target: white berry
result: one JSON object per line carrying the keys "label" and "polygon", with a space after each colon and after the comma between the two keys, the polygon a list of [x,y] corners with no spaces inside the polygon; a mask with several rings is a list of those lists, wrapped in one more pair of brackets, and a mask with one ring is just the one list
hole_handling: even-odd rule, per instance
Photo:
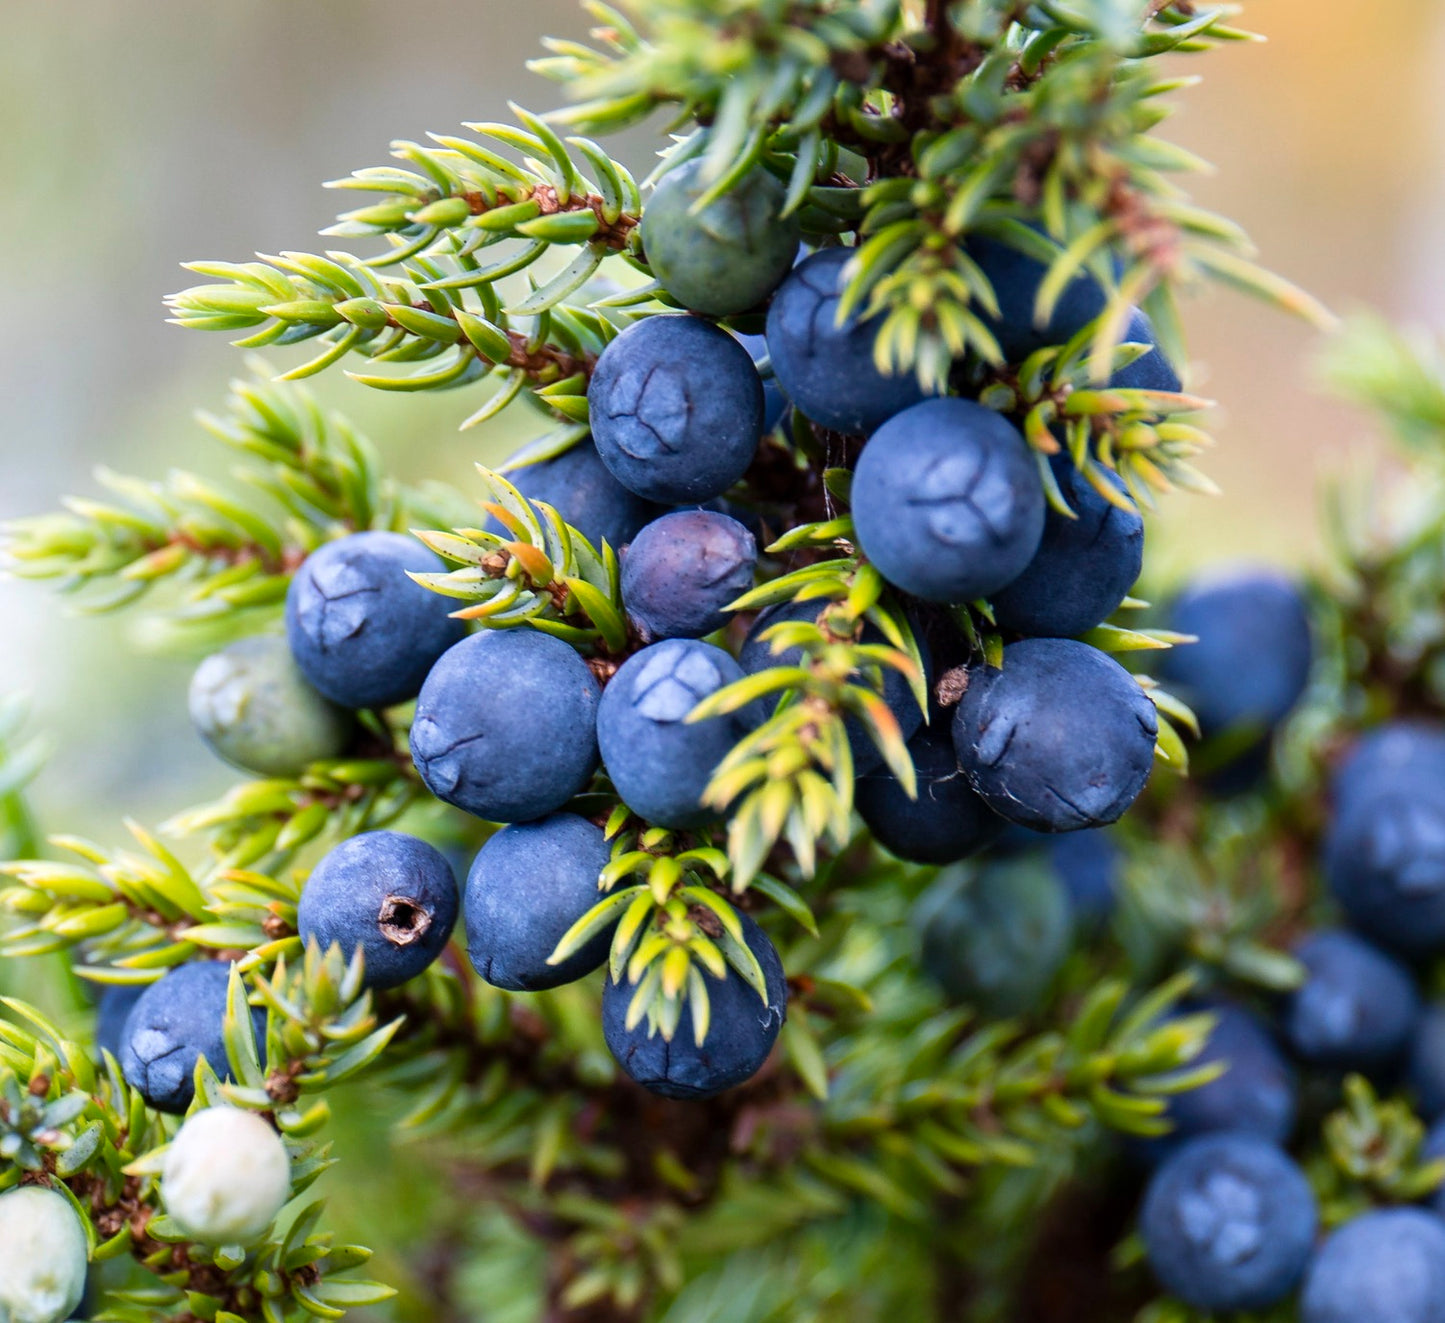
{"label": "white berry", "polygon": [[74,1208],[63,1195],[39,1186],[26,1186],[0,1195],[0,1323],[55,1323],[68,1317],[81,1301],[86,1286],[88,1252],[85,1232]]}
{"label": "white berry", "polygon": [[266,1121],[254,1113],[223,1106],[196,1113],[186,1121],[164,1157],[162,1192],[167,1211],[187,1235],[200,1242],[219,1245],[249,1245],[259,1240],[291,1195],[289,1159],[281,1139]]}

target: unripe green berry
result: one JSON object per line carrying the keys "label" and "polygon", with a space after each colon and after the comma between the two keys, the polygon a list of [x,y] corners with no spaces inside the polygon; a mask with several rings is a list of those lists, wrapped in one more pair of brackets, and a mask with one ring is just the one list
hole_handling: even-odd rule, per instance
{"label": "unripe green berry", "polygon": [[218,756],[240,769],[264,776],[298,776],[311,762],[341,756],[354,733],[354,715],[322,696],[305,680],[283,637],[261,636],[241,640],[206,659],[195,672],[189,691],[190,716],[203,739]]}
{"label": "unripe green berry", "polygon": [[0,1196],[0,1323],[55,1323],[68,1317],[81,1301],[86,1286],[88,1251],[85,1231],[74,1208],[62,1194],[37,1186],[24,1186]]}
{"label": "unripe green berry", "polygon": [[168,1213],[188,1235],[200,1242],[219,1245],[249,1245],[259,1241],[291,1195],[289,1156],[278,1134],[257,1114],[224,1105],[194,1114],[185,1123],[165,1155],[161,1190]]}
{"label": "unripe green berry", "polygon": [[778,180],[760,168],[751,171],[725,193],[695,214],[691,208],[712,184],[702,178],[702,162],[695,159],[669,172],[660,182],[643,216],[642,235],[647,261],[658,280],[683,307],[706,316],[724,316],[745,311],[761,303],[788,275],[796,256],[801,231],[797,217],[780,218],[786,192]]}

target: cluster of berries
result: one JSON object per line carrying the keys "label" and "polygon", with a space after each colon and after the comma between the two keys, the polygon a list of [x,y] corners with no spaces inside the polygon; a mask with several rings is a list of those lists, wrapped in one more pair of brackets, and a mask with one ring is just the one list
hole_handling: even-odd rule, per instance
{"label": "cluster of berries", "polygon": [[[1139,794],[1154,762],[1156,711],[1140,685],[1111,658],[1078,639],[1121,605],[1140,570],[1144,524],[1110,474],[1086,479],[1063,454],[1044,465],[1008,418],[967,398],[928,398],[913,377],[879,370],[876,321],[837,316],[851,249],[828,248],[803,257],[777,181],[760,170],[702,209],[700,166],[685,162],[663,178],[643,219],[644,248],[659,283],[684,312],[642,318],[615,337],[596,362],[588,390],[592,439],[517,473],[519,491],[551,505],[584,536],[623,550],[621,592],[635,646],[615,670],[590,665],[564,639],[533,629],[467,631],[414,577],[442,568],[433,552],[398,533],[358,532],[321,546],[298,568],[286,600],[286,638],[249,638],[210,658],[196,673],[190,700],[197,729],[220,756],[258,775],[295,776],[313,761],[344,756],[366,729],[357,713],[416,700],[409,745],[417,773],[436,798],[500,827],[473,861],[462,895],[446,859],[425,841],[393,831],[368,832],[333,848],[307,879],[297,918],[302,939],[364,951],[368,984],[383,989],[415,977],[440,955],[462,915],[472,964],[493,985],[532,992],[581,978],[607,960],[610,929],[555,963],[559,940],[598,900],[598,877],[611,854],[602,829],[573,803],[603,767],[618,797],[648,825],[687,832],[717,819],[702,797],[719,762],[768,715],[761,702],[701,721],[686,720],[699,702],[749,673],[797,660],[775,644],[778,623],[819,616],[817,604],[789,602],[761,615],[736,656],[718,644],[730,604],[753,585],[758,559],[755,519],[725,498],[753,464],[763,438],[791,407],[817,428],[863,441],[850,497],[858,547],[921,617],[947,625],[947,608],[984,601],[1007,639],[1001,667],[975,665],[929,722],[901,672],[886,671],[883,692],[919,770],[920,795],[908,797],[859,722],[849,721],[860,810],[881,841],[908,857],[936,863],[965,858],[1010,825],[1049,833],[1113,823]],[[700,1046],[685,1026],[667,1043],[648,1022],[628,1027],[631,988],[608,980],[602,1012],[609,1046],[631,1076],[668,1096],[706,1097],[751,1076],[767,1057],[785,1014],[787,991],[777,950],[753,920],[738,918],[766,981],[763,1001],[742,979],[708,979],[712,1027]],[[184,1111],[198,1054],[216,1061],[225,969],[201,965],[172,972],[138,998],[118,1042],[127,1075],[155,1105]],[[1011,362],[1082,332],[1104,309],[1104,289],[1087,274],[1069,284],[1046,327],[1032,321],[1044,266],[1006,245],[980,240],[970,250],[999,299],[988,327]],[[1127,334],[1146,348],[1110,384],[1172,393],[1180,385],[1138,312]],[[767,307],[764,336],[743,336],[716,321]],[[951,625],[938,650],[967,654]]]}
{"label": "cluster of berries", "polygon": [[[1318,1201],[1305,1174],[1286,1150],[1297,1127],[1303,1081],[1358,1073],[1384,1086],[1404,1084],[1432,1128],[1420,1152],[1423,1159],[1445,1158],[1445,1003],[1427,1004],[1417,982],[1420,962],[1445,950],[1441,917],[1445,882],[1445,730],[1412,721],[1381,725],[1356,743],[1336,768],[1322,868],[1349,927],[1314,930],[1293,947],[1305,975],[1300,987],[1262,1008],[1210,996],[1184,1004],[1173,1016],[1209,1013],[1215,1022],[1196,1065],[1221,1071],[1212,1081],[1167,1099],[1164,1137],[1127,1143],[1130,1165],[1148,1172],[1138,1224],[1148,1261],[1161,1285],[1184,1303],[1207,1312],[1262,1311],[1296,1294],[1302,1323],[1422,1323],[1436,1318],[1445,1287],[1445,1195],[1431,1195],[1428,1206],[1377,1209],[1356,1216],[1321,1237]],[[1120,900],[1122,859],[1106,829],[1044,836],[997,823],[979,860],[944,868],[916,907],[923,964],[947,998],[996,1017],[1038,1012],[1078,937],[1096,928]],[[1274,572],[1251,569],[1212,575],[1188,585],[1172,602],[1163,623],[1200,641],[1169,654],[1165,668],[1175,689],[1188,697],[1201,721],[1207,790],[1227,796],[1258,782],[1276,731],[1304,695],[1313,660],[1309,610],[1294,583]],[[914,746],[921,780],[933,789],[909,801],[884,774],[860,780],[859,807],[882,845],[904,859],[946,863],[976,849],[977,833],[946,740],[928,732]]]}
{"label": "cluster of berries", "polygon": [[[1214,1000],[1183,1008],[1213,1013],[1217,1021],[1197,1065],[1218,1065],[1222,1075],[1169,1101],[1169,1136],[1135,1146],[1135,1155],[1152,1168],[1139,1223],[1149,1261],[1162,1286],[1195,1309],[1220,1312],[1267,1309],[1297,1292],[1302,1323],[1421,1323],[1438,1317],[1445,1287],[1445,1201],[1437,1192],[1424,1207],[1382,1207],[1358,1214],[1319,1237],[1320,1209],[1307,1177],[1286,1151],[1297,1124],[1302,1080],[1357,1073],[1384,1087],[1404,1086],[1432,1128],[1420,1152],[1423,1159],[1445,1157],[1445,1004],[1427,1004],[1418,982],[1424,963],[1445,949],[1445,799],[1445,730],[1405,720],[1379,726],[1355,743],[1335,767],[1321,869],[1348,927],[1316,929],[1294,945],[1305,981],[1265,1009]],[[1275,575],[1248,574],[1216,578],[1190,587],[1174,604],[1171,624],[1200,636],[1199,645],[1171,654],[1167,666],[1220,752],[1204,780],[1228,794],[1258,779],[1271,736],[1304,689],[1310,662],[1308,616],[1295,588]]]}
{"label": "cluster of berries", "polygon": [[[1308,935],[1294,949],[1305,970],[1305,982],[1263,1017],[1232,1002],[1203,1003],[1190,1009],[1211,1011],[1217,1021],[1198,1064],[1218,1064],[1225,1072],[1207,1084],[1171,1099],[1167,1117],[1174,1127],[1167,1138],[1138,1145],[1136,1153],[1155,1168],[1142,1205],[1140,1228],[1150,1264],[1163,1287],[1185,1302],[1208,1312],[1265,1309],[1298,1291],[1302,1323],[1420,1323],[1435,1318],[1445,1281],[1445,1204],[1437,1193],[1429,1206],[1374,1209],[1352,1218],[1319,1241],[1317,1202],[1309,1182],[1285,1149],[1296,1125],[1301,1075],[1333,1078],[1352,1071],[1384,1084],[1407,1083],[1422,1114],[1437,1120],[1422,1149],[1426,1159],[1445,1155],[1445,1007],[1424,1010],[1411,966],[1347,929],[1325,929]],[[1376,746],[1372,737],[1353,762]]]}
{"label": "cluster of berries", "polygon": [[[625,584],[638,632],[658,639],[626,660],[603,691],[594,673],[569,644],[536,631],[466,633],[441,599],[408,577],[442,568],[436,555],[409,539],[382,531],[353,534],[322,546],[301,565],[287,597],[287,639],[255,638],[234,645],[202,664],[192,688],[192,716],[213,750],[255,773],[295,775],[314,759],[341,756],[357,733],[356,711],[417,700],[410,741],[417,772],[437,798],[502,827],[475,857],[461,897],[450,863],[432,844],[398,831],[374,831],[346,840],[323,857],[306,882],[297,916],[302,939],[364,952],[367,985],[392,988],[417,976],[445,950],[463,909],[470,958],[481,978],[508,990],[536,991],[569,983],[598,969],[610,950],[610,928],[565,960],[549,963],[562,936],[599,899],[598,879],[611,854],[601,826],[565,808],[588,785],[602,758],[624,801],[652,824],[685,829],[709,820],[700,798],[714,767],[757,714],[684,724],[698,700],[744,674],[731,655],[697,638],[722,624],[722,608],[752,584],[753,536],[726,515],[690,509],[662,517],[643,530],[655,554],[629,555]],[[740,916],[747,939],[767,978],[769,1002],[753,1010],[740,997],[757,997],[744,982],[711,978],[714,1026],[702,1048],[657,1042],[625,1023],[631,988],[609,982],[603,1005],[608,1042],[630,1073],[659,1092],[702,1097],[741,1082],[762,1065],[781,1025],[787,991],[777,951],[750,918]],[[216,964],[174,970],[142,996],[120,1043],[128,1077],[156,1105],[185,1111],[197,1055],[217,1060],[226,971]],[[686,584],[688,568],[711,604],[663,592],[663,584]],[[149,1007],[158,1009],[163,1028],[142,1041]],[[211,1001],[184,981],[215,985]]]}

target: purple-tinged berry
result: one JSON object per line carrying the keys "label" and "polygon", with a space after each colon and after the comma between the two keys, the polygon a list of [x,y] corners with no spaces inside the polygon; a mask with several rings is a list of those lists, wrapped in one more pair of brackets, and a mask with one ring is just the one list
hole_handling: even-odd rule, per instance
{"label": "purple-tinged berry", "polygon": [[916,775],[917,797],[910,797],[894,773],[883,765],[856,779],[854,804],[877,841],[896,857],[918,863],[945,864],[964,860],[992,842],[1006,825],[976,794],[958,767],[952,740],[945,726],[940,722],[919,730],[908,743]]}
{"label": "purple-tinged berry", "polygon": [[622,485],[646,500],[664,503],[704,502],[722,494],[747,472],[763,430],[763,383],[748,352],[735,338],[711,323],[687,315],[659,315],[632,324],[607,346],[597,363],[588,390],[589,413],[597,450],[604,464]]}
{"label": "purple-tinged berry", "polygon": [[953,733],[958,760],[977,792],[999,815],[1034,830],[1056,832],[1106,825],[1120,818],[1141,792],[1152,770],[1157,729],[1157,711],[1136,680],[1110,657],[1080,642],[1055,639],[1026,639],[1004,648],[1002,670],[982,665],[974,671],[954,717]]}
{"label": "purple-tinged berry", "polygon": [[1131,313],[1122,337],[1122,343],[1151,345],[1150,351],[1114,373],[1107,383],[1110,388],[1137,389],[1170,393],[1182,392],[1182,384],[1177,373],[1158,347],[1152,322],[1142,310],[1136,308]]}
{"label": "purple-tinged berry", "polygon": [[[147,989],[134,1005],[124,1028],[119,1063],[126,1080],[156,1110],[178,1115],[185,1114],[194,1097],[194,1076],[197,1063],[203,1057],[220,1078],[228,1078],[229,1064],[223,1035],[231,966],[220,962],[200,961],[176,967]],[[261,1008],[252,1008],[253,1031],[258,1041],[264,1038],[266,1018]]]}
{"label": "purple-tinged berry", "polygon": [[976,235],[967,243],[967,252],[991,284],[999,310],[997,318],[978,307],[979,314],[994,336],[1007,363],[1020,363],[1035,351],[1048,346],[1061,346],[1104,312],[1108,297],[1102,285],[1090,273],[1078,274],[1068,282],[1048,319],[1042,323],[1035,317],[1038,292],[1048,273],[1049,266],[1003,240]]}
{"label": "purple-tinged berry", "polygon": [[[1122,508],[1102,495],[1065,454],[1049,461],[1055,478],[1073,517],[1062,515],[1050,505],[1045,512],[1043,533],[1036,553],[1022,572],[989,598],[1000,628],[1026,636],[1073,638],[1099,625],[1121,605],[1143,568],[1144,524],[1137,510]],[[1106,474],[1102,478],[1121,494],[1124,486],[1115,476]]]}
{"label": "purple-tinged berry", "polygon": [[602,999],[603,1030],[609,1049],[627,1075],[652,1092],[671,1099],[700,1100],[711,1098],[748,1080],[764,1066],[786,1018],[788,991],[781,960],[771,940],[748,915],[739,913],[745,941],[763,971],[767,1001],[731,967],[723,980],[704,970],[701,975],[709,998],[709,1029],[701,1047],[696,1043],[690,1003],[683,1009],[671,1041],[651,1030],[646,1016],[630,1030],[626,1024],[628,1009],[637,988],[607,980]]}
{"label": "purple-tinged berry", "polygon": [[645,648],[626,661],[609,682],[598,709],[597,731],[603,763],[620,797],[628,807],[651,824],[677,829],[697,827],[720,816],[702,803],[703,794],[718,764],[763,716],[756,703],[741,711],[689,723],[687,717],[702,700],[745,675],[735,659],[712,645],[693,640],[669,639]]}
{"label": "purple-tinged berry", "polygon": [[1308,607],[1296,585],[1274,570],[1245,568],[1196,580],[1175,599],[1168,612],[1168,628],[1198,637],[1198,642],[1172,648],[1162,657],[1160,677],[1193,708],[1205,737],[1226,733],[1265,737],[1288,715],[1305,691],[1311,667],[1312,643]]}
{"label": "purple-tinged berry", "polygon": [[1361,1214],[1334,1231],[1316,1253],[1305,1276],[1300,1301],[1300,1323],[1445,1323],[1445,1221],[1424,1210],[1397,1207],[1378,1209]]}
{"label": "purple-tinged berry", "polygon": [[1279,1146],[1285,1143],[1293,1130],[1297,1105],[1297,1088],[1294,1073],[1272,1037],[1253,1014],[1233,1004],[1218,1003],[1181,1007],[1180,1014],[1207,1012],[1216,1020],[1202,1050],[1190,1064],[1195,1068],[1220,1063],[1224,1072],[1201,1086],[1170,1096],[1164,1118],[1174,1127],[1168,1135],[1139,1147],[1155,1160],[1176,1149],[1181,1141],[1216,1131],[1246,1131]]}
{"label": "purple-tinged berry", "polygon": [[695,509],[666,514],[643,528],[623,558],[621,585],[624,607],[643,638],[649,641],[671,638],[700,638],[722,627],[729,618],[728,605],[752,588],[757,556],[756,538],[738,520],[716,511]]}
{"label": "purple-tinged berry", "polygon": [[[548,504],[598,550],[605,541],[617,551],[625,547],[647,523],[663,512],[663,508],[642,498],[622,485],[604,464],[591,438],[584,438],[559,455],[508,471],[506,476],[527,500]],[[509,538],[513,536],[497,520],[488,520],[488,530]]]}
{"label": "purple-tinged berry", "polygon": [[1166,1291],[1194,1308],[1207,1311],[1261,1310],[1283,1299],[1296,1287],[1309,1261],[1318,1224],[1318,1209],[1312,1189],[1300,1168],[1275,1145],[1248,1132],[1225,1132],[1197,1138],[1179,1148],[1157,1170],[1149,1183],[1140,1218],[1140,1229],[1151,1268]]}
{"label": "purple-tinged berry", "polygon": [[873,348],[882,319],[849,317],[841,326],[837,319],[843,269],[854,254],[853,249],[833,248],[814,253],[797,265],[772,300],[767,317],[766,340],[774,376],[786,397],[810,420],[823,427],[850,434],[869,434],[891,417],[926,398],[913,372],[886,374],[877,367]]}
{"label": "purple-tinged berry", "polygon": [[1310,1063],[1342,1070],[1369,1072],[1387,1067],[1400,1058],[1410,1045],[1420,1014],[1420,1000],[1409,970],[1359,937],[1342,929],[1317,933],[1305,939],[1293,952],[1306,968],[1306,981],[1290,996],[1283,1018],[1284,1033],[1296,1056]]}
{"label": "purple-tinged berry", "polygon": [[[790,667],[802,664],[803,652],[801,646],[788,647],[774,654],[772,640],[762,637],[773,627],[786,622],[816,622],[823,607],[816,601],[805,600],[779,604],[760,613],[739,652],[739,662],[745,672],[751,675],[772,667]],[[923,725],[924,715],[907,677],[894,666],[878,667],[882,697],[897,723],[903,739],[908,742]],[[856,776],[866,775],[884,764],[884,758],[863,722],[850,715],[844,722]],[[870,624],[862,630],[860,641],[869,646],[887,646],[887,640],[878,628]],[[931,684],[932,662],[926,643],[918,638],[923,662],[925,687]],[[872,681],[859,675],[851,682],[873,688]]]}

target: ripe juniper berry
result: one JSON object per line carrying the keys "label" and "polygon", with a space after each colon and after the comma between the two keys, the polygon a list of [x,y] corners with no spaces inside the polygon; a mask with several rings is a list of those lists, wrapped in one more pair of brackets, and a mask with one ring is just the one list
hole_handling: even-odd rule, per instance
{"label": "ripe juniper berry", "polygon": [[643,1087],[666,1098],[696,1100],[713,1097],[748,1080],[764,1065],[786,1017],[788,991],[781,961],[770,939],[748,915],[739,913],[744,939],[763,970],[767,1002],[731,967],[723,981],[703,970],[710,1005],[710,1025],[703,1045],[696,1044],[690,1003],[683,1010],[671,1041],[651,1032],[646,1018],[630,1030],[626,1024],[627,1011],[636,989],[628,983],[606,982],[602,1005],[603,1027],[607,1045],[623,1070]]}
{"label": "ripe juniper berry", "polygon": [[928,400],[890,418],[868,441],[857,464],[853,487],[853,513],[859,544],[884,578],[910,594],[940,603],[962,603],[994,593],[1022,574],[1038,550],[1045,522],[1045,499],[1036,461],[1018,430],[1002,415],[968,400]]}
{"label": "ripe juniper berry", "polygon": [[385,707],[415,698],[434,661],[466,634],[463,622],[449,618],[450,602],[409,579],[408,572],[435,573],[444,568],[440,558],[416,540],[391,532],[367,531],[329,542],[308,556],[291,582],[286,599],[286,630],[291,650],[307,679],[328,699],[349,708]]}
{"label": "ripe juniper berry", "polygon": [[1005,647],[1002,670],[981,666],[973,672],[954,719],[953,734],[961,768],[990,807],[1013,822],[1042,831],[1065,831],[1104,825],[1117,820],[1140,793],[1152,769],[1158,720],[1152,703],[1135,680],[1117,662],[1085,644],[1073,640],[1027,639]]}
{"label": "ripe juniper berry", "polygon": [[576,981],[599,967],[607,959],[614,924],[592,938],[582,949],[555,965],[547,963],[563,935],[601,899],[599,876],[612,855],[601,828],[575,814],[557,813],[538,821],[506,827],[484,845],[472,864],[466,888],[465,910],[469,957],[478,974],[491,985],[514,991],[538,991]]}
{"label": "ripe juniper berry", "polygon": [[688,315],[651,316],[631,325],[609,344],[597,362],[588,391],[589,412],[598,455],[617,480],[640,497],[657,502],[704,502],[720,495],[744,475],[756,451],[763,425],[763,387],[752,358],[735,338],[712,324]]}
{"label": "ripe juniper berry", "polygon": [[843,269],[853,255],[852,249],[834,248],[815,253],[798,264],[774,296],[768,311],[766,337],[773,372],[783,392],[809,419],[823,427],[850,434],[870,434],[888,418],[925,398],[914,373],[884,374],[876,364],[873,350],[880,321],[851,317],[840,326],[836,320]]}
{"label": "ripe juniper berry", "polygon": [[354,836],[331,849],[316,866],[305,883],[297,912],[298,931],[304,943],[316,942],[323,951],[336,943],[349,959],[359,947],[363,955],[366,986],[377,988],[395,987],[421,974],[444,950],[457,920],[459,905],[458,888],[450,865],[438,850],[418,838],[396,831],[373,831]]}
{"label": "ripe juniper berry", "polygon": [[411,732],[412,757],[424,781],[436,797],[492,822],[530,821],[555,811],[586,786],[598,762],[596,723],[599,688],[594,676],[573,648],[555,637],[531,630],[493,630],[476,634],[453,647],[439,660],[423,687]]}

